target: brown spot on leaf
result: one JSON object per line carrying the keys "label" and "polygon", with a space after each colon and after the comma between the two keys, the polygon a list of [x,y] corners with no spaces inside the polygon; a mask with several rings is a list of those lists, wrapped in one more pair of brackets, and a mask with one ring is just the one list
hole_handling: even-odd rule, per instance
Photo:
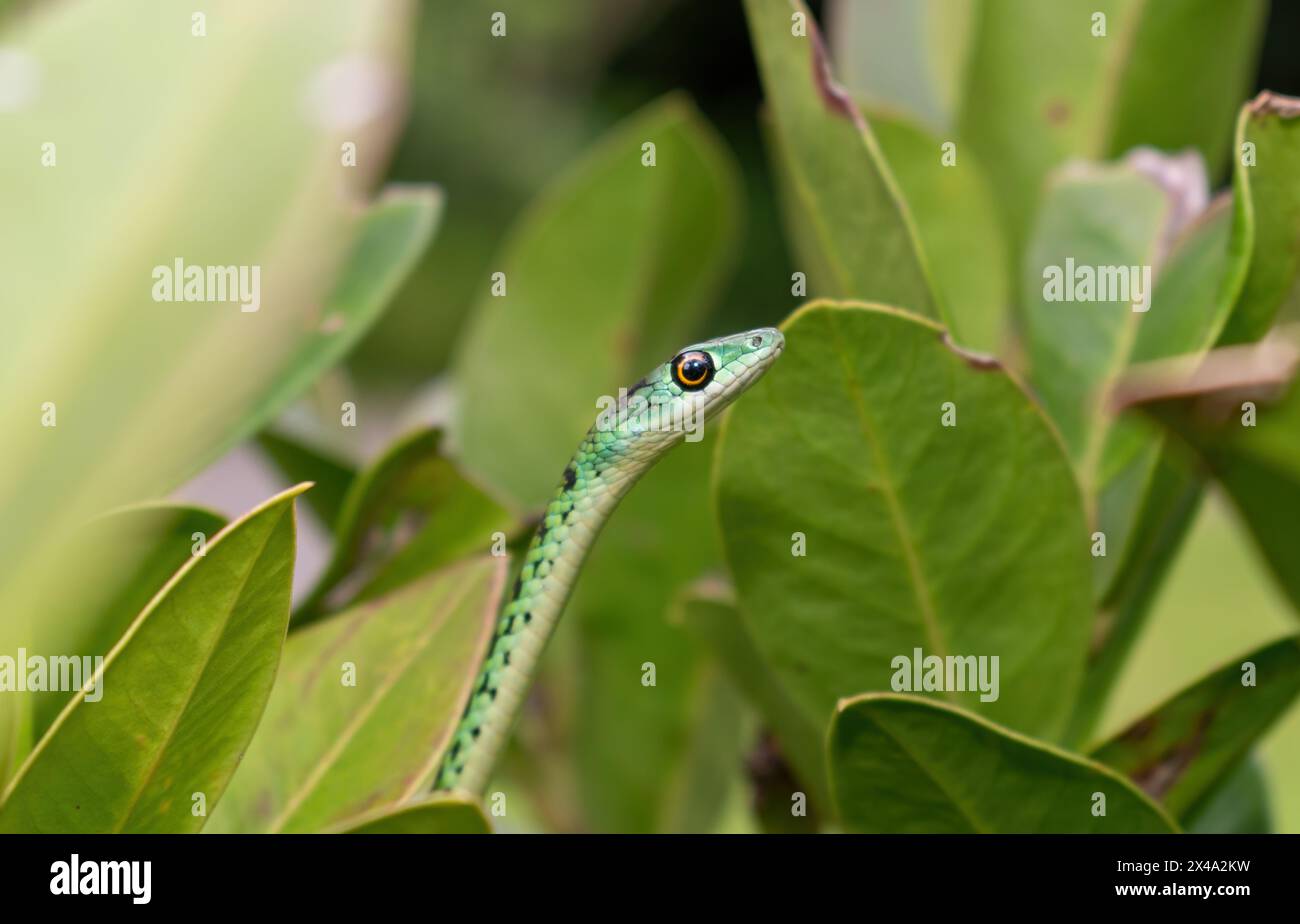
{"label": "brown spot on leaf", "polygon": [[[1154,799],[1161,801],[1177,782],[1200,751],[1203,744],[1205,734],[1214,716],[1215,709],[1207,709],[1198,717],[1195,729],[1189,737],[1175,743],[1153,759],[1133,770],[1130,775],[1134,782]],[[1128,739],[1144,722],[1124,734],[1124,739]],[[1150,728],[1141,737],[1150,733]]]}
{"label": "brown spot on leaf", "polygon": [[1071,109],[1068,103],[1062,100],[1056,100],[1048,103],[1044,111],[1044,115],[1048,123],[1052,125],[1061,125],[1067,122],[1071,116]]}
{"label": "brown spot on leaf", "polygon": [[1119,740],[1128,743],[1139,743],[1148,738],[1156,728],[1158,724],[1153,716],[1148,716],[1133,725],[1120,736]]}
{"label": "brown spot on leaf", "polygon": [[1095,661],[1101,654],[1105,648],[1115,624],[1116,614],[1115,610],[1111,608],[1102,608],[1093,623],[1089,646],[1088,656],[1090,663]]}
{"label": "brown spot on leaf", "polygon": [[268,819],[272,817],[275,807],[271,793],[268,788],[259,791],[258,795],[254,801],[253,810],[254,817],[261,819]]}

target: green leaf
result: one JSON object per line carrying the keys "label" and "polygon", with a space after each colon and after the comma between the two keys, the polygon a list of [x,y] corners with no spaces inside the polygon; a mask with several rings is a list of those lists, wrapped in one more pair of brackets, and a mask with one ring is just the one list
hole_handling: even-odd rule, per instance
{"label": "green leaf", "polygon": [[1131,364],[1206,351],[1219,336],[1231,310],[1231,304],[1222,297],[1220,287],[1228,270],[1228,254],[1232,229],[1232,198],[1225,193],[1209,204],[1204,211],[1181,227],[1164,260],[1155,270],[1155,284],[1150,309],[1137,321],[1135,340],[1126,359]]}
{"label": "green leaf", "polygon": [[1248,758],[1205,800],[1205,804],[1190,816],[1186,829],[1192,833],[1268,834],[1273,832],[1269,790],[1265,772],[1256,759]]}
{"label": "green leaf", "polygon": [[[938,317],[941,312],[930,283],[917,232],[895,180],[872,131],[848,95],[831,81],[828,61],[814,20],[801,0],[746,0],[745,8],[761,76],[775,125],[770,137],[774,160],[781,175],[787,216],[798,258],[803,263],[811,292],[830,297],[871,299],[897,304],[921,314]],[[807,35],[793,35],[792,16],[798,12],[806,18]]]}
{"label": "green leaf", "polygon": [[[1217,668],[1228,656],[1265,645],[1287,633],[1300,630],[1290,605],[1271,580],[1257,551],[1244,538],[1240,521],[1223,492],[1211,490],[1156,603],[1128,666],[1121,676],[1102,721],[1101,730],[1108,733]],[[1300,702],[1267,733],[1256,752],[1269,776],[1274,815],[1280,830],[1299,830],[1300,780],[1292,771],[1300,757]],[[1098,739],[1095,731],[1083,745]]]}
{"label": "green leaf", "polygon": [[[1300,520],[1300,380],[1293,381],[1279,400],[1253,394],[1260,386],[1234,381],[1197,385],[1195,379],[1172,378],[1136,403],[1140,410],[1171,430],[1213,478],[1227,491],[1284,592],[1300,612],[1300,544],[1295,541],[1295,523]],[[1249,376],[1263,372],[1264,355],[1237,355],[1243,346],[1216,351],[1211,356],[1242,364]],[[1256,425],[1244,427],[1247,399],[1255,408]],[[1265,383],[1266,390],[1276,383]]]}
{"label": "green leaf", "polygon": [[[1300,636],[1291,636],[1244,655],[1167,701],[1114,737],[1090,749],[1090,757],[1132,778],[1149,796],[1160,801],[1172,815],[1184,821],[1225,777],[1235,769],[1265,731],[1286,711],[1300,692]],[[1248,675],[1247,664],[1254,666]]]}
{"label": "green leaf", "polygon": [[365,213],[356,238],[338,280],[322,310],[318,327],[301,340],[296,350],[226,444],[232,446],[261,429],[305,391],[319,375],[341,360],[380,317],[395,292],[428,246],[441,213],[443,195],[434,186],[389,187]]}
{"label": "green leaf", "polygon": [[[1111,370],[1093,385],[1104,397],[1126,368],[1141,362],[1205,352],[1219,335],[1231,309],[1231,302],[1223,298],[1219,290],[1227,272],[1228,250],[1232,224],[1230,198],[1222,196],[1182,230],[1164,263],[1156,268],[1154,289],[1149,310],[1137,319],[1118,319],[1118,324],[1132,324],[1136,330],[1119,334],[1132,337],[1131,343],[1117,345]],[[1132,470],[1134,461],[1154,452],[1155,446],[1148,432],[1127,419],[1111,420],[1109,411],[1101,411],[1091,425],[1101,430],[1105,437],[1096,480],[1104,489],[1100,502],[1104,507],[1110,501],[1105,492],[1124,485],[1126,470]],[[1103,510],[1102,522],[1110,521]],[[1149,461],[1142,474],[1149,474]]]}
{"label": "green leaf", "polygon": [[205,555],[192,557],[153,598],[84,688],[69,704],[32,752],[0,803],[0,832],[195,832],[203,826],[204,816],[192,811],[194,794],[203,793],[209,812],[217,804],[262,715],[274,679],[287,626],[294,555],[294,498],[309,486],[301,484],[273,498],[224,529],[207,545]]}
{"label": "green leaf", "polygon": [[1111,51],[1122,55],[1122,71],[1110,77],[1109,91],[1115,95],[1106,125],[1109,157],[1119,157],[1135,146],[1148,145],[1170,152],[1193,146],[1206,160],[1211,175],[1219,176],[1229,152],[1231,118],[1256,75],[1256,61],[1267,17],[1267,0],[1240,0],[1229,4],[1213,0],[1163,0],[1138,3],[1118,15],[1124,34],[1111,41],[1128,43]]}
{"label": "green leaf", "polygon": [[31,746],[33,734],[32,729],[32,711],[29,707],[29,703],[19,696],[10,696],[0,701],[0,787],[3,787],[17,770]]}
{"label": "green leaf", "polygon": [[[43,598],[53,601],[55,608],[44,615],[41,649],[47,652],[80,652],[106,656],[166,581],[191,559],[199,533],[204,544],[214,539],[227,523],[223,516],[200,508],[162,504],[144,504],[120,510],[92,520],[79,534],[68,560],[77,562],[80,580],[94,583],[103,590],[104,605],[88,612],[62,612],[58,606],[74,602],[58,596],[56,588],[50,588]],[[36,695],[33,731],[42,735],[72,698],[72,692],[49,692]]]}
{"label": "green leaf", "polygon": [[489,640],[504,578],[505,559],[485,556],[448,567],[394,594],[358,606],[289,636],[282,666],[262,724],[208,829],[225,832],[307,832],[324,830],[364,812],[407,801],[427,789]]}
{"label": "green leaf", "polygon": [[384,594],[461,557],[490,548],[495,531],[514,531],[514,516],[468,480],[441,452],[442,432],[436,429],[419,429],[396,441],[380,458],[351,482],[337,520],[334,554],[310,596],[294,615],[295,627],[320,618],[326,599],[346,578],[364,575],[364,581],[351,598],[354,603]]}
{"label": "green leaf", "polygon": [[[545,191],[515,227],[493,270],[504,273],[505,297],[490,295],[491,279],[482,279],[482,295],[456,361],[456,378],[462,390],[456,434],[466,468],[519,506],[540,505],[552,493],[564,464],[595,416],[597,396],[615,394],[681,345],[720,278],[732,248],[736,227],[735,167],[710,128],[682,97],[670,96],[647,107],[613,130],[585,157]],[[645,143],[655,144],[655,166],[643,166]]]}
{"label": "green leaf", "polygon": [[[833,782],[843,824],[851,830],[874,833],[1162,833],[1178,830],[1162,810],[1120,775],[1097,763],[1024,736],[946,704],[897,694],[866,694],[839,704],[831,727],[828,750]],[[1100,804],[1097,794],[1105,796],[1104,814],[1094,814]]]}
{"label": "green leaf", "polygon": [[[0,222],[0,274],[5,280],[0,351],[0,431],[8,434],[0,462],[0,618],[7,618],[25,590],[19,583],[63,568],[58,541],[95,513],[169,492],[261,422],[351,340],[360,287],[334,286],[366,220],[369,181],[383,169],[382,155],[400,129],[401,90],[406,81],[411,5],[395,0],[321,0],[304,30],[302,11],[264,3],[235,18],[210,14],[207,36],[192,36],[189,16],[139,3],[112,9],[86,2],[37,5],[6,37],[6,45],[38,78],[29,97],[6,117],[0,144],[0,197],[9,216],[41,215],[41,234],[24,221]],[[257,280],[260,300],[204,286],[207,302],[153,300],[178,259],[186,267],[242,267],[250,289]],[[354,83],[360,67],[372,91],[358,108],[338,88]],[[47,402],[57,408],[57,429],[38,426],[35,414]],[[343,142],[355,142],[361,158],[355,170],[339,163]],[[42,144],[57,143],[57,166],[42,165]],[[93,608],[94,587],[67,586]],[[159,74],[166,74],[172,96],[158,95]],[[406,207],[382,202],[376,216]],[[344,328],[331,334],[319,329],[341,319]],[[399,243],[385,234],[381,247]]]}
{"label": "green leaf", "polygon": [[759,651],[729,588],[702,582],[693,585],[677,601],[681,620],[723,667],[729,679],[754,707],[774,735],[782,754],[793,766],[802,783],[812,792],[814,804],[822,812],[833,812],[825,763],[824,730],[794,702]]}
{"label": "green leaf", "polygon": [[[1061,432],[1073,460],[1087,479],[1098,463],[1106,430],[1103,407],[1108,385],[1127,364],[1145,313],[1137,309],[1137,294],[1125,283],[1126,298],[1102,301],[1100,291],[1094,284],[1086,301],[1075,303],[1076,275],[1082,270],[1096,271],[1099,267],[1154,268],[1169,233],[1177,230],[1179,201],[1131,163],[1100,167],[1079,165],[1055,175],[1046,190],[1043,206],[1026,255],[1022,288],[1023,321],[1031,382]],[[1152,291],[1140,293],[1149,302],[1148,312],[1161,311]]]}
{"label": "green leaf", "polygon": [[[621,109],[632,98],[616,88],[619,101],[604,102],[607,62],[620,60],[627,42],[647,37],[665,9],[658,2],[623,6],[607,17],[608,0],[561,0],[557,3],[512,2],[491,7],[477,3],[421,3],[417,26],[403,31],[421,78],[409,81],[410,116],[390,170],[391,177],[420,181],[435,176],[452,194],[448,219],[432,247],[380,323],[349,361],[368,382],[382,378],[390,387],[401,388],[443,372],[459,343],[462,329],[491,272],[501,268],[491,262],[505,231],[535,191],[574,161],[614,108]],[[508,15],[510,35],[527,37],[527,53],[502,58],[494,53],[510,43],[469,41],[497,9]],[[670,31],[658,37],[674,41]]]}
{"label": "green leaf", "polygon": [[827,28],[837,72],[848,89],[877,107],[908,113],[934,132],[950,129],[958,98],[976,10],[976,0],[833,0],[827,6]]}
{"label": "green leaf", "polygon": [[[860,690],[891,690],[892,660],[921,648],[926,656],[1000,656],[1002,697],[980,703],[978,691],[947,695],[1015,727],[1048,736],[1058,735],[1077,695],[1089,630],[1088,541],[1079,493],[1056,436],[1035,404],[994,363],[951,349],[933,323],[884,307],[820,302],[807,305],[785,322],[787,353],[731,411],[717,459],[715,490],[727,559],[755,644],[809,720],[821,726],[837,700]],[[942,425],[948,401],[956,426]]]}
{"label": "green leaf", "polygon": [[[1215,176],[1224,162],[1230,115],[1252,79],[1254,50],[1264,23],[1262,0],[1225,4],[1212,0],[1164,0],[1154,3],[1125,0],[991,0],[978,6],[957,123],[957,137],[988,167],[1002,212],[1012,258],[1021,253],[1048,172],[1070,159],[1111,159],[1140,144],[1154,145],[1168,152],[1195,146]],[[1105,36],[1095,35],[1098,14],[1104,16]]]}
{"label": "green leaf", "polygon": [[[199,533],[206,542],[226,524],[224,517],[196,508],[150,503],[123,508],[78,525],[52,559],[77,563],[78,581],[70,590],[66,568],[42,571],[31,589],[31,602],[15,611],[40,614],[26,625],[9,627],[12,644],[0,644],[0,650],[11,651],[20,644],[34,653],[73,652],[104,656],[166,580],[189,558]],[[0,698],[0,790],[31,748],[72,697],[75,690],[14,693]]]}
{"label": "green leaf", "polygon": [[1081,747],[1090,737],[1093,727],[1107,705],[1113,687],[1146,622],[1147,616],[1196,516],[1204,494],[1204,478],[1185,463],[1180,453],[1161,452],[1140,508],[1134,516],[1135,529],[1128,539],[1124,562],[1101,605],[1094,625],[1093,640],[1083,686],[1064,742]]}
{"label": "green leaf", "polygon": [[1265,334],[1283,306],[1294,307],[1300,299],[1296,285],[1297,269],[1300,264],[1300,184],[1295,183],[1300,164],[1300,99],[1264,92],[1240,110],[1233,175],[1236,207],[1232,241],[1230,279],[1226,287],[1236,303],[1220,342],[1230,344],[1257,340]]}
{"label": "green leaf", "polygon": [[491,834],[492,828],[478,803],[447,797],[436,797],[424,801],[394,808],[382,808],[351,819],[334,829],[339,833],[358,834]]}
{"label": "green leaf", "polygon": [[1006,253],[992,195],[982,168],[966,154],[952,166],[943,165],[941,140],[901,117],[873,111],[869,113],[871,127],[913,215],[920,241],[931,261],[933,283],[947,309],[954,338],[961,344],[992,353],[1002,346],[1010,298]]}
{"label": "green leaf", "polygon": [[1071,157],[1100,157],[1107,146],[1103,126],[1108,99],[1100,87],[1111,56],[1117,49],[1119,35],[1099,40],[1090,33],[1092,13],[1104,13],[1109,27],[1118,30],[1122,3],[1115,0],[1064,0],[1049,4],[1016,0],[979,3],[957,121],[957,136],[987,167],[995,189],[1013,261],[1024,245],[1024,239],[1037,208],[1039,193],[1048,172]]}
{"label": "green leaf", "polygon": [[[687,770],[703,716],[699,697],[709,669],[687,631],[667,618],[676,590],[721,558],[708,505],[710,463],[716,436],[708,426],[701,441],[679,445],[646,474],[610,518],[580,575],[569,611],[578,631],[574,640],[576,681],[571,739],[585,823],[590,830],[630,832],[677,829],[689,819],[693,830],[706,830],[708,821],[699,813],[682,814],[681,777]],[[644,663],[655,665],[655,686],[643,686]],[[710,743],[721,750],[733,750],[725,735]]]}
{"label": "green leaf", "polygon": [[[1082,745],[1106,703],[1110,690],[1141,630],[1150,606],[1200,506],[1205,480],[1144,421],[1103,411],[1104,444],[1095,476],[1098,527],[1107,537],[1107,556],[1094,559],[1094,575],[1100,606],[1085,683],[1067,741]],[[1225,284],[1232,223],[1228,198],[1222,196],[1183,231],[1157,276],[1151,309],[1140,320],[1127,366],[1180,353],[1198,355],[1219,335],[1232,304],[1220,288]]]}
{"label": "green leaf", "polygon": [[[1162,445],[1158,434],[1138,420],[1116,419],[1107,404],[1112,388],[1133,362],[1208,350],[1226,319],[1229,304],[1217,296],[1225,267],[1230,224],[1226,198],[1188,222],[1204,189],[1204,179],[1195,161],[1162,159],[1143,151],[1117,167],[1071,167],[1052,178],[1025,262],[1022,304],[1031,382],[1062,433],[1106,541],[1106,554],[1093,560],[1098,599],[1105,599],[1131,553],[1129,539],[1143,528],[1136,521],[1158,466]],[[1061,299],[1076,289],[1074,274],[1085,268],[1100,282],[1105,267],[1139,268],[1147,311],[1134,310],[1127,299],[1072,302]]]}
{"label": "green leaf", "polygon": [[715,830],[732,792],[737,788],[744,763],[744,749],[749,744],[753,721],[738,693],[715,662],[701,658],[694,672],[686,701],[686,731],[662,806],[658,830],[677,833],[709,833]]}
{"label": "green leaf", "polygon": [[328,451],[283,433],[265,429],[256,438],[257,444],[283,474],[293,480],[311,480],[315,486],[305,499],[327,528],[334,529],[342,509],[346,493],[356,474],[351,464],[336,457]]}

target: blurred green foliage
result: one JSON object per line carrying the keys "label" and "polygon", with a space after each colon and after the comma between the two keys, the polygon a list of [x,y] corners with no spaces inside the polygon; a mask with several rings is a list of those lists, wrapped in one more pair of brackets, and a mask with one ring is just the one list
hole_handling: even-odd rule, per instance
{"label": "blurred green foliage", "polygon": [[[52,692],[0,699],[0,828],[7,830],[637,831],[784,830],[965,831],[1300,830],[1300,669],[1294,654],[1300,485],[1294,389],[1258,393],[1258,426],[1204,411],[1241,396],[1212,387],[1193,395],[1165,366],[1141,410],[1117,411],[1116,396],[1153,361],[1222,356],[1210,348],[1282,336],[1296,309],[1300,157],[1296,100],[1267,93],[1246,104],[1260,46],[1295,50],[1265,1],[995,0],[747,0],[742,5],[630,0],[210,4],[202,37],[187,11],[140,2],[0,5],[6,122],[0,246],[5,453],[0,456],[0,655],[16,649],[106,652],[103,704]],[[603,396],[697,336],[775,322],[815,296],[786,322],[787,355],[703,442],[674,449],[617,510],[587,563],[484,807],[427,790],[483,649],[518,545]],[[234,445],[274,466],[288,490],[241,517],[159,500]],[[261,265],[267,286],[260,312],[149,300],[150,266],[186,262]],[[927,653],[1000,655],[1001,698],[891,691],[892,658]],[[1065,261],[1152,267],[1150,310],[1048,300],[1042,271]],[[299,514],[330,543],[289,621],[293,570],[306,559]],[[152,53],[101,41],[111,26],[134,34]],[[1256,687],[1236,683],[1245,659],[1261,672]],[[58,138],[58,167],[40,163],[47,139]],[[57,427],[38,427],[45,401],[57,405]]]}

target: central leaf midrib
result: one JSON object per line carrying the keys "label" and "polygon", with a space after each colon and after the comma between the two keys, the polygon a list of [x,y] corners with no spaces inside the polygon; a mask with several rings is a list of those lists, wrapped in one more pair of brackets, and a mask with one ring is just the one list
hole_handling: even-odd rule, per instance
{"label": "central leaf midrib", "polygon": [[120,833],[131,819],[146,789],[166,754],[169,745],[183,721],[196,693],[211,665],[212,658],[226,635],[231,619],[251,580],[252,576],[276,531],[284,514],[283,509],[278,518],[270,525],[257,553],[249,558],[249,567],[240,580],[238,590],[230,598],[232,602],[223,615],[220,629],[214,633],[214,638],[203,660],[203,667],[196,672],[194,681],[185,695],[184,703],[177,712],[176,719],[167,731],[142,779],[140,784],[124,811],[114,833]]}
{"label": "central leaf midrib", "polygon": [[959,800],[930,769],[930,767],[905,746],[902,738],[891,729],[878,717],[869,717],[872,724],[884,734],[912,764],[918,768],[921,772],[963,817],[977,833],[994,833],[996,829],[981,822],[977,815]]}
{"label": "central leaf midrib", "polygon": [[[833,310],[828,316],[837,351],[847,382],[847,389],[862,426],[862,432],[871,449],[873,460],[880,478],[880,493],[885,499],[893,528],[903,552],[910,584],[922,619],[923,628],[935,653],[943,658],[948,651],[938,624],[938,617],[921,569],[920,557],[900,503],[892,475],[885,459],[880,440],[866,407],[865,397],[854,373]],[[952,692],[946,692],[947,698],[954,698]]]}

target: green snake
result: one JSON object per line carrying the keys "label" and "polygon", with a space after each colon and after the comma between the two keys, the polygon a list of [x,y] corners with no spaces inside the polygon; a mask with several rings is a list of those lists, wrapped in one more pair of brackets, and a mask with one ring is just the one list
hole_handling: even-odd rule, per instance
{"label": "green snake", "polygon": [[688,346],[628,389],[613,414],[610,401],[566,467],[562,481],[530,543],[509,599],[500,611],[494,633],[436,777],[435,789],[482,794],[530,685],[542,651],[557,624],[587,554],[604,523],[627,491],[663,454],[736,399],[766,371],[784,349],[784,336],[774,328],[762,328]]}

